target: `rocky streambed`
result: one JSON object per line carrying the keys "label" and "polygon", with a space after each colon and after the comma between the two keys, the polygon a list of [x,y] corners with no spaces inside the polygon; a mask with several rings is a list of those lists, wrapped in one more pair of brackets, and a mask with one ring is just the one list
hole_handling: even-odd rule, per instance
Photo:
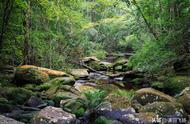
{"label": "rocky streambed", "polygon": [[48,69],[31,65],[25,65],[17,67],[5,66],[1,67],[0,107],[0,124],[20,124],[24,123],[41,124],[150,124],[154,123],[173,124],[188,124],[188,114],[190,114],[190,77],[182,75],[178,76],[151,78],[142,72],[130,70],[127,65],[127,59],[116,60],[109,62],[100,61],[95,57],[86,57],[80,61],[81,68],[73,69],[67,72]]}

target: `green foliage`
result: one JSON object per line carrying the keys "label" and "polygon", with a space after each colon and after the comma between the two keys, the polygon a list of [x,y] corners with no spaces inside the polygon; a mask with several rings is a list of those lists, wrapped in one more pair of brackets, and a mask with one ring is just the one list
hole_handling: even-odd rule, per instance
{"label": "green foliage", "polygon": [[88,91],[84,93],[84,97],[79,99],[78,98],[78,102],[80,102],[86,109],[87,110],[92,110],[97,109],[103,105],[104,100],[105,96],[106,96],[104,91],[98,90],[91,90],[93,91]]}
{"label": "green foliage", "polygon": [[119,89],[113,92],[115,95],[126,97],[130,100],[132,99],[135,94],[135,91],[133,90],[125,91],[127,90],[121,90]]}
{"label": "green foliage", "polygon": [[159,73],[162,69],[167,67],[167,63],[172,59],[176,57],[174,52],[170,51],[169,51],[166,49],[164,49],[164,45],[161,44],[161,45],[156,42],[146,42],[141,49],[137,50],[137,51],[134,56],[131,57],[129,61],[129,66],[134,67],[134,69],[143,71],[153,73]]}

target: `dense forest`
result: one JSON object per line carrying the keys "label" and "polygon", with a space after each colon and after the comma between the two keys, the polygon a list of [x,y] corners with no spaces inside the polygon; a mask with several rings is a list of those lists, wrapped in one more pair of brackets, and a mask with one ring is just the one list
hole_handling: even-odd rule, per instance
{"label": "dense forest", "polygon": [[188,124],[190,116],[190,7],[190,0],[1,0],[0,3],[0,108],[0,124],[104,124]]}

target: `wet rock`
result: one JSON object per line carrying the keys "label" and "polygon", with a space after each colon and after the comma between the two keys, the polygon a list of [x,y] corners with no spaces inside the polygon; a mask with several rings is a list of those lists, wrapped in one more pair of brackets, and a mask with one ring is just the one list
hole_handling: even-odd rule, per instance
{"label": "wet rock", "polygon": [[136,109],[140,109],[138,108],[142,105],[143,106],[149,103],[157,102],[161,101],[166,102],[176,102],[175,98],[172,97],[166,94],[154,89],[150,88],[145,88],[141,89],[137,91],[136,92],[132,100],[132,106],[136,108]]}
{"label": "wet rock", "polygon": [[20,122],[10,118],[0,115],[0,124],[25,124],[22,122]]}
{"label": "wet rock", "polygon": [[190,87],[185,88],[183,91],[182,91],[177,99],[178,102],[182,104],[185,110],[189,115],[190,113]]}
{"label": "wet rock", "polygon": [[72,74],[70,75],[72,75],[76,78],[74,79],[78,78],[76,79],[81,78],[87,78],[89,76],[88,69],[72,69],[70,73]]}
{"label": "wet rock", "polygon": [[31,96],[30,98],[26,103],[27,106],[34,107],[38,107],[40,105],[44,104],[43,100],[40,98],[35,96]]}
{"label": "wet rock", "polygon": [[49,106],[41,110],[35,118],[34,118],[32,123],[35,124],[74,124],[76,120],[76,119],[75,115],[68,113],[64,111],[60,108],[52,107],[53,106]]}
{"label": "wet rock", "polygon": [[162,117],[167,116],[172,116],[185,117],[186,115],[185,111],[184,110],[182,105],[178,103],[170,102],[153,102],[155,103],[151,103],[144,106],[140,109],[140,112],[152,112],[157,114]]}
{"label": "wet rock", "polygon": [[39,84],[47,82],[49,79],[49,78],[48,74],[39,70],[35,68],[31,68],[25,69],[21,68],[17,68],[16,70],[15,79],[18,85],[19,84],[25,84],[30,83],[35,84]]}

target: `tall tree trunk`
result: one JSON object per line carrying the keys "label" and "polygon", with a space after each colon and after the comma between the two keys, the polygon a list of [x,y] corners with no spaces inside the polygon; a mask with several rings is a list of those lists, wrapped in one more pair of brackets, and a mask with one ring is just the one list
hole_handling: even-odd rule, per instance
{"label": "tall tree trunk", "polygon": [[23,53],[24,57],[23,64],[30,64],[30,60],[29,56],[30,50],[29,39],[30,25],[30,0],[28,2],[28,6],[25,12],[25,19],[24,26],[25,30],[24,39],[24,49]]}
{"label": "tall tree trunk", "polygon": [[1,19],[2,18],[1,22],[2,20],[2,25],[0,35],[0,49],[2,47],[2,43],[4,39],[4,35],[6,31],[8,24],[12,9],[13,9],[14,0],[3,0],[2,3],[4,7],[2,14],[2,15]]}

